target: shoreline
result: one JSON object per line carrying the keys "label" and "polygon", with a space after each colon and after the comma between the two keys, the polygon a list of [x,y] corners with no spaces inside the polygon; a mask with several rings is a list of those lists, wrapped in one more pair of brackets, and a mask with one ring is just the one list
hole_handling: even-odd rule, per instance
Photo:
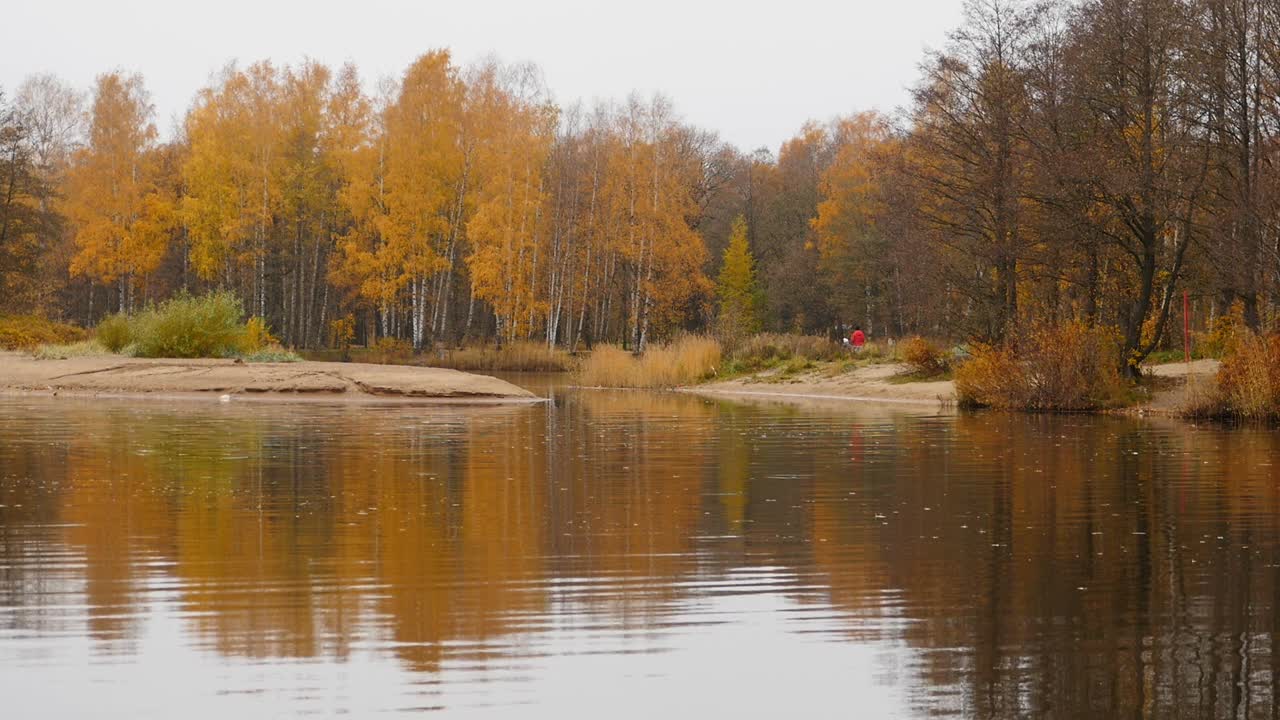
{"label": "shoreline", "polygon": [[779,392],[763,390],[739,390],[717,387],[685,387],[675,389],[679,392],[714,397],[742,397],[808,400],[824,400],[866,402],[890,405],[935,406],[939,408],[947,408],[952,406],[954,400],[931,400],[903,397],[880,397],[837,394],[829,394],[794,392]]}
{"label": "shoreline", "polygon": [[19,353],[0,353],[0,395],[18,396],[130,398],[182,400],[388,404],[486,404],[539,402],[543,400],[529,391],[494,377],[441,368],[305,361],[293,363],[252,363],[215,359],[146,359],[109,355],[46,360]]}
{"label": "shoreline", "polygon": [[782,400],[828,400],[896,405],[951,407],[955,402],[954,382],[947,380],[908,382],[894,382],[907,369],[904,365],[887,363],[856,368],[847,372],[832,375],[828,368],[821,367],[786,376],[772,370],[727,380],[717,380],[698,385],[677,388],[681,392],[709,396],[767,397]]}
{"label": "shoreline", "polygon": [[[711,397],[720,396],[761,397],[795,401],[826,400],[920,407],[930,405],[940,408],[953,408],[956,402],[955,386],[952,380],[912,381],[896,380],[909,369],[903,364],[887,363],[857,368],[849,372],[833,375],[821,367],[790,376],[783,376],[774,371],[678,388],[682,392]],[[1146,402],[1128,407],[1097,411],[1090,413],[1141,416],[1177,417],[1188,384],[1157,389]],[[1186,378],[1193,382],[1212,377],[1220,366],[1217,360],[1197,360],[1189,364],[1181,362],[1150,366],[1146,369],[1156,377],[1167,381]]]}

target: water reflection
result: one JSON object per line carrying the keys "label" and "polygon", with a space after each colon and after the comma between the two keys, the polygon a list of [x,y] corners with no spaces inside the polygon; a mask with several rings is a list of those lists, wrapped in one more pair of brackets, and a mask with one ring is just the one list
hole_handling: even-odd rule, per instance
{"label": "water reflection", "polygon": [[[557,390],[554,404],[506,408],[369,408],[19,400],[0,405],[0,690],[31,718],[84,711],[121,717],[222,716],[267,699],[273,715],[443,708],[458,713],[537,708],[569,715],[636,715],[693,708],[742,714],[1021,717],[1025,716],[1258,717],[1273,715],[1278,546],[1277,434],[1095,418],[915,415],[831,405],[809,407],[717,401],[683,395]],[[139,682],[161,683],[142,697],[109,690]],[[48,694],[69,678],[84,685],[77,698]]]}

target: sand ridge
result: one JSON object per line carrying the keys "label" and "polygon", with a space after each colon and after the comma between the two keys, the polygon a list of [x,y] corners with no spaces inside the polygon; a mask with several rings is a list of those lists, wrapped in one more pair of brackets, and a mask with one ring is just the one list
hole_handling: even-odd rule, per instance
{"label": "sand ridge", "polygon": [[498,378],[441,368],[305,361],[293,363],[245,363],[232,360],[141,359],[107,355],[42,361],[20,353],[0,353],[0,391],[23,393],[198,396],[248,396],[287,399],[301,397],[336,399],[500,400],[515,401],[537,400],[533,393]]}
{"label": "sand ridge", "polygon": [[954,385],[951,381],[893,382],[895,377],[907,371],[907,366],[896,364],[881,364],[862,367],[839,374],[832,374],[822,368],[785,377],[769,372],[723,381],[716,381],[683,389],[694,393],[712,395],[741,395],[787,397],[799,399],[837,399],[885,403],[945,405],[953,402],[955,397]]}

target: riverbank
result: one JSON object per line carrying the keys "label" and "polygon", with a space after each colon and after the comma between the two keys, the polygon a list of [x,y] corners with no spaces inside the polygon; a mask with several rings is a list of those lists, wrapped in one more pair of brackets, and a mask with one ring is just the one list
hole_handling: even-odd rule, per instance
{"label": "riverbank", "polygon": [[793,373],[775,369],[731,379],[684,387],[681,391],[712,396],[764,396],[802,400],[841,400],[920,405],[949,405],[955,401],[955,384],[949,380],[910,382],[902,379],[910,370],[905,364],[889,363],[870,365],[839,372],[834,364],[819,363],[811,369]]}
{"label": "riverbank", "polygon": [[[833,364],[819,363],[814,368],[796,373],[787,373],[776,369],[731,379],[684,387],[680,391],[710,396],[750,396],[800,400],[836,400],[902,404],[948,406],[956,401],[954,381],[948,380],[911,381],[909,366],[899,363],[887,363],[858,367],[845,372],[836,372]],[[1220,366],[1217,360],[1199,360],[1189,364],[1175,363],[1152,366],[1149,370],[1156,379],[1150,400],[1125,410],[1142,413],[1175,414],[1186,396],[1188,382],[1179,382],[1189,377],[1192,383],[1211,378]]]}
{"label": "riverbank", "polygon": [[0,353],[0,393],[13,394],[197,397],[221,398],[225,396],[269,400],[323,399],[328,400],[381,401],[502,402],[538,400],[533,393],[498,378],[439,368],[306,361],[291,363],[245,363],[232,360],[141,359],[114,355],[45,360],[18,353]]}

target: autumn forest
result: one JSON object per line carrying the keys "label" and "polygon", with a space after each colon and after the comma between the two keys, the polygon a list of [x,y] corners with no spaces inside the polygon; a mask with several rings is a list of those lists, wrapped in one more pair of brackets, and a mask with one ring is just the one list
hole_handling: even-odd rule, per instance
{"label": "autumn forest", "polygon": [[[1197,327],[1236,306],[1253,328],[1271,324],[1280,294],[1280,7],[1268,0],[1090,0],[1038,3],[974,0],[944,48],[923,55],[909,106],[891,114],[863,112],[805,125],[775,152],[732,147],[712,130],[690,126],[664,96],[636,96],[592,105],[556,103],[535,66],[490,60],[462,65],[445,50],[428,51],[392,80],[363,78],[355,65],[229,63],[198,93],[173,137],[161,138],[143,75],[108,70],[85,90],[40,73],[0,96],[0,313],[33,313],[85,325],[180,294],[229,289],[289,347],[331,346],[335,323],[346,319],[358,344],[394,336],[416,347],[533,340],[574,350],[605,341],[636,349],[686,331],[725,330],[726,287],[744,288],[750,317],[733,327],[831,335],[856,322],[874,335],[999,339],[1024,322],[1072,320],[1113,328],[1128,356],[1140,359],[1169,341],[1186,290]],[[855,104],[859,93],[835,73],[827,84]]]}

